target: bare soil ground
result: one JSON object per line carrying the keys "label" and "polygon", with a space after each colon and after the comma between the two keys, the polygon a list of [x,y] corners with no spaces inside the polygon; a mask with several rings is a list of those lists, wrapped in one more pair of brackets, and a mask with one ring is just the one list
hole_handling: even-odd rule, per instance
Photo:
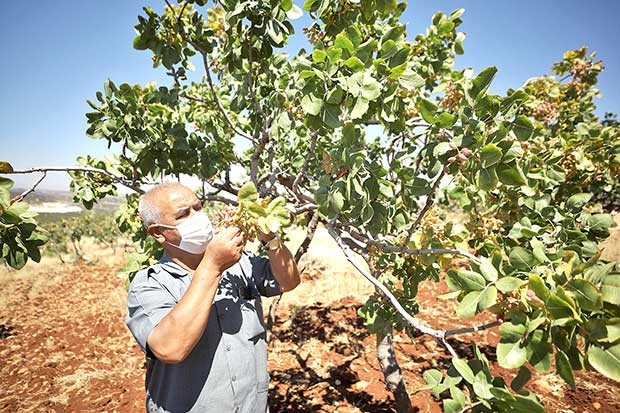
{"label": "bare soil ground", "polygon": [[[143,412],[144,358],[124,324],[125,302],[125,282],[115,274],[123,262],[118,256],[104,253],[88,262],[61,264],[53,260],[28,266],[19,272],[0,269],[0,412]],[[313,251],[314,258],[306,262],[302,285],[282,299],[270,346],[269,365],[272,378],[270,404],[272,412],[394,412],[393,398],[386,390],[375,354],[375,338],[368,333],[356,311],[372,288],[351,271],[330,245]],[[529,388],[541,395],[547,411],[561,413],[620,412],[619,385],[593,372],[577,372],[577,390],[572,390],[553,374],[535,374]],[[416,392],[423,384],[422,372],[429,368],[442,369],[449,365],[450,357],[444,348],[431,337],[396,335],[395,345],[416,412],[441,412],[441,404],[426,391]],[[445,285],[428,283],[421,287],[419,298],[423,312],[418,316],[436,328],[455,327],[464,323],[453,315],[451,304],[434,298],[446,290]],[[489,330],[475,335],[462,336],[451,342],[461,353],[468,353],[472,339],[494,360],[493,349],[499,338],[497,330]],[[504,375],[508,383],[515,373],[499,369],[494,362],[494,374]],[[479,317],[470,321],[471,325],[487,321]]]}

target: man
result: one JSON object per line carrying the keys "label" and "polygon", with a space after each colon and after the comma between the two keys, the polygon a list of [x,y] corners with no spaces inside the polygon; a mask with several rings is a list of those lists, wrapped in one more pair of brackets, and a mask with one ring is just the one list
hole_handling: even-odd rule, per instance
{"label": "man", "polygon": [[139,212],[150,235],[163,245],[166,254],[160,261],[137,273],[132,282],[128,294],[127,325],[146,355],[146,407],[149,412],[268,412],[267,395],[269,381],[264,323],[260,296],[272,296],[294,289],[299,283],[299,274],[293,256],[274,234],[260,234],[259,238],[266,247],[268,259],[244,252],[244,239],[238,228],[225,228],[214,234],[208,217],[203,213],[201,202],[189,188],[176,183],[167,183],[153,188],[140,199]]}

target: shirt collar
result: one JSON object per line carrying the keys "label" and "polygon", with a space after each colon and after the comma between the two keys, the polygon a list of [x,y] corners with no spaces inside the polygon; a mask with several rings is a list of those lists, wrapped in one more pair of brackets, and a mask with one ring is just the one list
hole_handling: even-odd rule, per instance
{"label": "shirt collar", "polygon": [[189,272],[171,259],[168,254],[164,254],[162,257],[154,267],[155,272],[158,273],[163,269],[164,270],[172,275],[181,277],[189,275]]}

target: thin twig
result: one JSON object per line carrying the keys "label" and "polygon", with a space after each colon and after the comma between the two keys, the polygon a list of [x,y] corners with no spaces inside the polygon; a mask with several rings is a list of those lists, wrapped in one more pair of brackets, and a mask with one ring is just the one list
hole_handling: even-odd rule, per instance
{"label": "thin twig", "polygon": [[304,159],[304,161],[292,185],[291,190],[295,193],[297,193],[297,189],[301,179],[303,176],[311,158],[315,155],[315,148],[317,143],[318,137],[318,131],[313,131],[311,134],[311,143],[307,153]]}
{"label": "thin twig", "polygon": [[20,201],[24,199],[27,195],[35,191],[36,187],[46,178],[47,172],[45,171],[44,170],[40,178],[27,190],[20,194],[19,199]]}
{"label": "thin twig", "polygon": [[211,201],[224,203],[230,205],[236,206],[239,204],[236,200],[224,197],[225,196],[211,195],[204,195],[201,199],[201,200],[206,201]]}
{"label": "thin twig", "polygon": [[266,146],[270,139],[269,133],[267,131],[268,126],[271,122],[271,117],[265,117],[261,134],[261,138],[252,155],[251,161],[250,172],[250,178],[253,183],[258,187],[258,165],[262,154]]}

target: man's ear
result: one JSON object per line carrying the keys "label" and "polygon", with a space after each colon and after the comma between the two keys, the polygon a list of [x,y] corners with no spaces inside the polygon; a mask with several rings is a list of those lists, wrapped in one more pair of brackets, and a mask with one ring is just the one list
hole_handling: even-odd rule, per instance
{"label": "man's ear", "polygon": [[150,224],[147,229],[148,233],[160,243],[162,244],[165,242],[165,238],[161,232],[161,227],[155,224]]}

